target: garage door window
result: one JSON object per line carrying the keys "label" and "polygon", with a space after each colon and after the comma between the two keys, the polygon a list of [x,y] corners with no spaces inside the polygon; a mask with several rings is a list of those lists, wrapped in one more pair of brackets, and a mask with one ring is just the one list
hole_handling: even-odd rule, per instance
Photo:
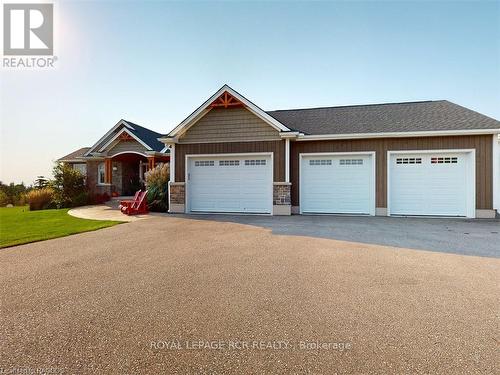
{"label": "garage door window", "polygon": [[219,166],[239,166],[239,160],[222,160],[220,161],[219,162]]}
{"label": "garage door window", "polygon": [[245,166],[263,165],[266,165],[266,160],[245,160]]}
{"label": "garage door window", "polygon": [[363,163],[363,159],[341,159],[339,162],[340,165],[362,165]]}
{"label": "garage door window", "polygon": [[422,159],[420,158],[397,158],[396,160],[396,164],[420,164],[422,163]]}
{"label": "garage door window", "polygon": [[322,159],[324,160],[311,160],[309,161],[309,165],[332,165],[332,160],[326,159]]}
{"label": "garage door window", "polygon": [[458,158],[456,157],[432,157],[431,160],[431,164],[448,164],[452,163],[454,164],[458,163]]}
{"label": "garage door window", "polygon": [[203,167],[214,166],[214,161],[195,161],[195,166],[198,167]]}

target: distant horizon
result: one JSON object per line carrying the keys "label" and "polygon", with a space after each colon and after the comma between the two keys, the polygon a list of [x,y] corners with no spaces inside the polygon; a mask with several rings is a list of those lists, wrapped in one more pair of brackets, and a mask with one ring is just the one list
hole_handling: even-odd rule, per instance
{"label": "distant horizon", "polygon": [[56,68],[44,70],[1,70],[0,180],[4,183],[23,182],[29,186],[39,174],[50,178],[53,161],[82,147],[90,147],[122,118],[165,135],[226,83],[266,111],[420,102],[447,100],[495,119],[500,120],[500,2],[276,2],[271,3],[239,2],[88,2],[56,1],[54,17],[56,21],[54,54],[58,57]]}

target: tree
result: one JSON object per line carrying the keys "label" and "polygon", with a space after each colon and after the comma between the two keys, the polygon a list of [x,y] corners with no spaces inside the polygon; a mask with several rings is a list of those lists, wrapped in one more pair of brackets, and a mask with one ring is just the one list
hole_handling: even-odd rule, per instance
{"label": "tree", "polygon": [[47,187],[49,180],[43,176],[37,176],[37,180],[36,178],[34,182],[34,187],[37,189],[41,189]]}
{"label": "tree", "polygon": [[88,194],[85,182],[85,176],[78,171],[74,169],[69,165],[57,162],[53,169],[54,180],[50,181],[49,185],[54,191],[54,203],[58,208],[67,207],[73,207],[87,204],[88,198]]}

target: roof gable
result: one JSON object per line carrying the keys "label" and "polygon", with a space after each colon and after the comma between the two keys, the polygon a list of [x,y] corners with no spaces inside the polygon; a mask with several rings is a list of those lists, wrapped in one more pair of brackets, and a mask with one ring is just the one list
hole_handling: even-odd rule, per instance
{"label": "roof gable", "polygon": [[211,110],[213,108],[221,107],[221,106],[226,108],[240,106],[245,108],[251,112],[277,131],[283,131],[285,132],[290,130],[278,120],[274,118],[227,85],[224,85],[191,114],[170,132],[167,136],[170,137],[179,137]]}
{"label": "roof gable", "polygon": [[154,151],[161,152],[165,146],[158,139],[161,135],[161,134],[131,122],[122,119],[116,124],[85,153],[85,156],[89,156],[93,153],[97,153],[102,151],[112,144],[113,142],[117,142],[118,137],[125,133],[140,143],[149,151]]}

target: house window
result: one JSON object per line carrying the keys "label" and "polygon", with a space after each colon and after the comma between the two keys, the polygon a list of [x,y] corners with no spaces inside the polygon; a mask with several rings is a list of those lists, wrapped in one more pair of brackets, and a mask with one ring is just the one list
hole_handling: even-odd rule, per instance
{"label": "house window", "polygon": [[82,163],[80,164],[73,164],[73,168],[74,170],[78,170],[83,176],[86,176],[87,171],[86,166],[87,165]]}
{"label": "house window", "polygon": [[98,184],[105,184],[105,163],[99,163],[98,166]]}

